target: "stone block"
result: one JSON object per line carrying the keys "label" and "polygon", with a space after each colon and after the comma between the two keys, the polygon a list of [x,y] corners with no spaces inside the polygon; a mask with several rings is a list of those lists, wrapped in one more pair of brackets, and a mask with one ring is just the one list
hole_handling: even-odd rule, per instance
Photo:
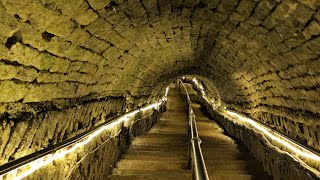
{"label": "stone block", "polygon": [[111,60],[115,60],[119,58],[123,52],[124,51],[113,46],[112,46],[110,47],[103,53],[103,57],[105,57],[107,59]]}
{"label": "stone block", "polygon": [[17,83],[13,81],[7,80],[5,81],[0,81],[0,87],[1,85],[0,92],[1,96],[0,97],[0,102],[14,102],[23,99],[28,92],[28,85],[23,83]]}
{"label": "stone block", "polygon": [[70,41],[76,45],[81,45],[90,38],[90,34],[82,29],[83,28],[75,27],[71,33],[65,38]]}
{"label": "stone block", "polygon": [[71,63],[69,67],[68,72],[72,72],[77,71],[81,68],[84,62],[78,61],[75,61],[71,62]]}
{"label": "stone block", "polygon": [[75,25],[69,18],[58,16],[57,16],[46,26],[46,30],[51,33],[61,37],[66,37],[71,34]]}
{"label": "stone block", "polygon": [[84,25],[88,25],[93,22],[98,18],[98,16],[93,10],[89,8],[89,6],[86,1],[83,1],[79,8],[80,8],[76,15],[75,14],[75,19],[79,24]]}
{"label": "stone block", "polygon": [[218,6],[219,2],[219,0],[202,0],[200,1],[206,4],[207,4],[208,8],[211,9],[216,8]]}
{"label": "stone block", "polygon": [[97,18],[96,20],[86,27],[86,31],[87,29],[91,34],[96,36],[97,37],[102,37],[106,34],[112,29],[112,25],[107,21],[102,18],[98,17],[100,18]]}
{"label": "stone block", "polygon": [[239,0],[231,0],[227,1],[220,1],[218,6],[217,8],[217,12],[224,14],[230,14],[231,10],[232,12],[238,4],[239,2]]}
{"label": "stone block", "polygon": [[64,73],[68,72],[69,67],[71,63],[72,62],[67,59],[61,58],[55,58],[55,59],[52,66],[49,70],[51,72],[57,72]]}
{"label": "stone block", "polygon": [[316,36],[320,34],[320,22],[316,21],[312,21],[303,31],[302,33],[306,39],[310,39],[312,36]]}
{"label": "stone block", "polygon": [[128,0],[128,4],[127,5],[130,12],[130,16],[135,19],[135,18],[143,16],[146,12],[141,1],[139,0]]}
{"label": "stone block", "polygon": [[34,68],[20,66],[20,67],[17,68],[17,72],[15,78],[21,80],[21,81],[32,82],[38,77],[38,73],[36,69]]}
{"label": "stone block", "polygon": [[256,4],[257,3],[251,0],[241,0],[239,4],[236,9],[236,10],[239,14],[245,18],[248,18],[251,14],[251,10],[252,12],[255,7]]}
{"label": "stone block", "polygon": [[89,63],[83,63],[81,67],[78,71],[81,72],[90,74],[94,74],[97,70],[97,66],[95,64]]}
{"label": "stone block", "polygon": [[[297,22],[298,21],[303,26],[309,21],[314,13],[314,10],[313,10],[306,6],[302,4],[298,3],[294,10],[293,15],[293,16]],[[296,21],[295,23],[297,23]]]}
{"label": "stone block", "polygon": [[85,48],[95,52],[96,52],[100,53],[96,50],[96,46],[98,46],[100,44],[101,40],[93,36],[92,36],[84,42],[81,46],[85,47]]}
{"label": "stone block", "polygon": [[299,0],[297,1],[309,7],[310,8],[311,8],[315,10],[320,6],[320,2],[317,0]]}
{"label": "stone block", "polygon": [[290,0],[291,1],[284,1],[277,5],[275,10],[273,11],[271,15],[267,16],[267,18],[265,18],[263,25],[269,29],[271,29],[278,24],[278,23],[283,21],[291,16],[291,15],[296,9],[298,5],[298,3],[294,2]]}
{"label": "stone block", "polygon": [[18,31],[21,26],[21,23],[15,19],[12,15],[6,13],[5,9],[0,8],[0,26],[1,32],[0,30],[0,35],[6,37],[10,37],[17,31]]}
{"label": "stone block", "polygon": [[43,51],[47,49],[49,45],[49,43],[43,38],[42,34],[39,30],[32,26],[26,23],[23,23],[20,30],[21,35],[23,38],[23,43],[28,44],[36,48],[40,51]]}
{"label": "stone block", "polygon": [[47,70],[51,68],[53,64],[55,57],[51,55],[43,53],[39,53],[39,52],[24,45],[20,43],[17,43],[11,47],[10,55],[8,56],[12,59],[16,59],[16,61],[23,65],[36,67],[37,69],[42,70]]}
{"label": "stone block", "polygon": [[37,102],[50,101],[60,93],[61,92],[57,91],[56,84],[52,83],[48,84],[38,84],[40,85],[33,84],[31,87],[30,85],[28,91],[23,100],[25,103],[32,102]]}
{"label": "stone block", "polygon": [[200,2],[200,0],[188,0],[184,1],[184,6],[188,7],[192,7],[191,8]]}
{"label": "stone block", "polygon": [[52,37],[49,43],[48,42],[48,47],[47,49],[49,52],[59,56],[65,57],[65,53],[69,48],[71,44],[69,41],[65,41],[65,40],[59,37]]}
{"label": "stone block", "polygon": [[271,11],[277,4],[278,3],[272,0],[265,0],[267,1],[262,1],[258,3],[257,7],[255,8],[254,13],[253,15],[259,19],[261,20],[265,19],[266,15],[267,17]]}
{"label": "stone block", "polygon": [[109,3],[112,1],[110,0],[88,0],[88,2],[93,9],[98,10],[102,9],[109,5]]}
{"label": "stone block", "polygon": [[5,64],[1,62],[0,63],[0,79],[3,80],[11,79],[15,77],[16,77],[18,69],[17,67],[10,65]]}

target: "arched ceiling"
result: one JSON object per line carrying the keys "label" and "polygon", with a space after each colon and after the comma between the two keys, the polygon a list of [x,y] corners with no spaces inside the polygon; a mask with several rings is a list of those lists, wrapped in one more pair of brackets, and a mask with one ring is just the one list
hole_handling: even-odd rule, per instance
{"label": "arched ceiling", "polygon": [[158,96],[172,78],[186,74],[195,74],[205,78],[221,94],[221,100],[233,108],[260,118],[271,119],[275,116],[294,123],[306,123],[310,125],[319,125],[320,101],[319,97],[320,47],[320,1],[316,0],[196,0],[78,0],[71,1],[58,0],[0,0],[0,91],[1,113],[9,112],[11,107],[23,110],[24,104],[50,102],[63,99],[67,103],[72,99],[83,98],[92,99],[110,96],[129,96],[151,100],[154,96]]}

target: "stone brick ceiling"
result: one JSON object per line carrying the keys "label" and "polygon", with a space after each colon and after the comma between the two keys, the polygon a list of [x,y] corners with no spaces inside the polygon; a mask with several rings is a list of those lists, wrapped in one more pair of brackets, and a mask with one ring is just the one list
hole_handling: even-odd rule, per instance
{"label": "stone brick ceiling", "polygon": [[320,0],[314,0],[171,0],[39,0],[0,0],[0,112],[8,116],[20,111],[42,111],[48,102],[54,102],[56,106],[69,104],[82,99],[90,100],[107,97],[128,97],[150,101],[160,93],[170,80],[185,74],[199,75],[208,85],[219,93],[221,100],[227,106],[259,119],[290,135],[319,148],[320,106],[319,74],[320,70]]}

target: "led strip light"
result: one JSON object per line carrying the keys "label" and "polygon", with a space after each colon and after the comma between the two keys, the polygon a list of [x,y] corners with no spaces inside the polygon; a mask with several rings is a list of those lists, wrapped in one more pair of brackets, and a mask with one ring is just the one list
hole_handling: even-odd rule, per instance
{"label": "led strip light", "polygon": [[265,135],[279,143],[283,145],[294,152],[303,157],[312,159],[320,162],[320,157],[317,155],[308,150],[303,147],[296,144],[283,136],[281,138],[277,133],[277,137],[270,129],[268,129],[262,126],[253,120],[244,116],[240,115],[235,112],[228,110],[221,110],[226,114],[227,114],[229,118],[242,121],[242,122],[247,123],[251,125],[255,128],[257,129]]}
{"label": "led strip light", "polygon": [[[238,113],[234,111],[229,110],[225,107],[214,105],[214,101],[210,100],[205,94],[204,89],[200,84],[196,78],[193,78],[192,81],[196,87],[200,90],[203,99],[209,104],[218,112],[224,116],[228,119],[239,124],[245,125],[248,128],[252,128],[261,133],[267,138],[271,139],[279,144],[285,148],[279,148],[283,151],[285,151],[302,164],[306,168],[311,171],[320,178],[320,171],[315,167],[319,167],[320,163],[320,157],[318,153],[308,149],[290,139],[274,130],[252,119]],[[269,141],[269,143],[276,147],[280,147],[274,143]],[[315,162],[317,165],[313,168]],[[313,166],[309,164],[313,162]]]}
{"label": "led strip light", "polygon": [[147,106],[131,112],[119,117],[114,120],[103,125],[94,131],[89,133],[76,142],[57,150],[52,153],[47,154],[37,159],[22,165],[16,168],[5,173],[0,175],[0,180],[9,179],[19,180],[24,178],[28,176],[37,170],[49,164],[58,159],[62,158],[68,154],[74,152],[81,147],[85,146],[87,144],[100,134],[109,130],[122,124],[126,127],[130,126],[133,117],[138,113],[142,111],[143,112],[148,110],[153,109],[159,110],[160,106],[167,100],[167,95],[170,87],[166,87],[165,96],[157,102]]}

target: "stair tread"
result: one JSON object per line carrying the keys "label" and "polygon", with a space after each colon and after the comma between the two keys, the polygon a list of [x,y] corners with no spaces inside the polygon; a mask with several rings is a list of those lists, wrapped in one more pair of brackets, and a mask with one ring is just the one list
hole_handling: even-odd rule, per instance
{"label": "stair tread", "polygon": [[150,155],[146,155],[140,154],[142,155],[132,154],[123,154],[122,157],[122,159],[129,159],[146,160],[151,160],[160,159],[164,161],[171,161],[182,160],[186,160],[187,158],[187,156],[186,155],[176,156],[161,156],[153,155],[155,156]]}
{"label": "stair tread", "polygon": [[135,160],[131,160],[121,159],[116,165],[117,168],[120,169],[152,169],[156,170],[163,169],[186,169],[187,165],[187,160],[183,161],[174,161],[176,162],[168,161],[147,161]]}
{"label": "stair tread", "polygon": [[[148,179],[152,180],[157,179],[191,179],[192,177],[191,171],[190,173],[168,173],[158,174],[160,173],[152,174],[114,174],[108,177],[111,179],[126,179],[130,180],[143,179]],[[240,174],[234,173],[236,174],[229,174],[218,173],[214,174],[210,174],[209,177],[210,179],[219,180],[235,180],[233,179],[242,180],[251,180],[252,178],[252,176],[248,174]]]}
{"label": "stair tread", "polygon": [[[167,111],[163,113],[158,122],[151,128],[149,132],[134,138],[132,143],[122,156],[120,162],[119,160],[108,179],[130,180],[143,179],[151,180],[160,179],[172,179],[176,180],[185,179],[192,179],[192,171],[187,169],[188,157],[188,146],[189,142],[188,135],[188,119],[186,113],[185,103],[180,96],[178,90],[174,88],[174,90],[169,92],[167,107]],[[200,104],[193,103],[192,106],[194,108],[199,136],[202,141],[201,146],[207,169],[210,179],[219,180],[248,180],[253,178],[248,172],[248,162],[244,159],[245,155],[240,151],[236,142],[231,138],[224,134],[224,130],[219,125],[209,118],[203,113]],[[191,92],[189,97],[193,100],[197,98],[196,92]]]}
{"label": "stair tread", "polygon": [[133,175],[150,174],[158,175],[167,174],[190,174],[191,172],[191,170],[187,169],[168,170],[164,169],[155,171],[156,170],[142,169],[120,169],[115,168],[112,172],[113,175]]}
{"label": "stair tread", "polygon": [[161,180],[166,180],[170,179],[175,180],[180,180],[191,179],[192,176],[191,173],[189,174],[180,174],[174,175],[176,174],[170,175],[172,174],[160,175],[151,175],[153,174],[147,175],[113,175],[108,178],[111,180],[135,180],[139,179],[150,180],[156,180],[154,179]]}

